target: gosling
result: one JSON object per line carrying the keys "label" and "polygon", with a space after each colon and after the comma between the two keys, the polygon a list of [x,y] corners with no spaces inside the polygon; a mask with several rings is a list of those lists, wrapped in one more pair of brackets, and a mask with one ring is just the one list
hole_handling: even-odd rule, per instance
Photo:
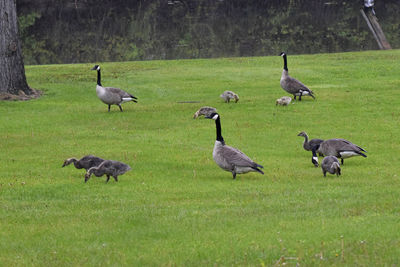
{"label": "gosling", "polygon": [[323,159],[321,166],[324,177],[326,177],[326,172],[328,172],[331,174],[335,174],[338,176],[342,175],[341,174],[341,170],[339,160],[334,156],[328,156]]}
{"label": "gosling", "polygon": [[284,96],[276,100],[276,105],[279,105],[286,106],[290,104],[292,100],[292,98],[287,96]]}
{"label": "gosling", "polygon": [[131,168],[130,166],[124,163],[117,161],[110,160],[106,160],[97,167],[93,167],[89,169],[85,175],[85,183],[89,180],[92,174],[93,174],[98,177],[100,177],[104,175],[104,173],[107,177],[106,184],[109,180],[111,175],[115,180],[117,183],[118,181],[118,176],[123,174],[128,171],[132,169]]}
{"label": "gosling", "polygon": [[226,103],[229,103],[231,99],[234,99],[236,104],[239,100],[239,98],[237,94],[231,91],[224,91],[224,93],[220,95],[221,99],[222,97]]}
{"label": "gosling", "polygon": [[195,119],[199,117],[200,116],[208,116],[212,114],[213,113],[217,113],[217,109],[213,107],[205,106],[201,107],[198,111],[197,110],[193,117],[193,119]]}

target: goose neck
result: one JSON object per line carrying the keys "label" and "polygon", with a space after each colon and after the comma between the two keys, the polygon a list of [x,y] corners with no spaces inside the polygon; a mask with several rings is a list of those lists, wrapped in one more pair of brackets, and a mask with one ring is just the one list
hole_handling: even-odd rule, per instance
{"label": "goose neck", "polygon": [[283,54],[284,65],[283,69],[287,71],[288,71],[287,62],[287,58],[286,53],[284,56]]}
{"label": "goose neck", "polygon": [[215,120],[216,128],[216,140],[219,141],[223,144],[225,144],[224,141],[224,140],[221,133],[221,126],[220,117],[219,117]]}
{"label": "goose neck", "polygon": [[97,85],[102,86],[101,83],[101,74],[100,70],[97,70]]}

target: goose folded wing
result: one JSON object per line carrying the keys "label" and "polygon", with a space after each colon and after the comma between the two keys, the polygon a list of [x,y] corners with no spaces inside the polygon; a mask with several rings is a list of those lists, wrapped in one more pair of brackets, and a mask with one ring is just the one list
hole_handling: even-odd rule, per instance
{"label": "goose folded wing", "polygon": [[362,148],[352,143],[351,142],[344,139],[336,139],[339,140],[342,142],[342,145],[340,150],[345,151],[353,150],[354,151],[361,151],[368,152],[366,151]]}
{"label": "goose folded wing", "polygon": [[134,99],[138,99],[136,97],[128,93],[121,89],[117,88],[110,87],[106,87],[107,91],[108,91],[114,94],[118,95],[122,98],[128,98],[130,97]]}
{"label": "goose folded wing", "polygon": [[304,91],[307,91],[312,92],[308,87],[303,84],[303,83],[296,79],[291,77],[290,76],[287,80],[287,82],[288,86],[292,88],[296,88],[299,92],[300,90]]}
{"label": "goose folded wing", "polygon": [[245,167],[257,167],[257,164],[249,158],[249,157],[239,150],[235,148],[227,146],[225,146],[224,149],[224,155],[228,163],[236,166]]}

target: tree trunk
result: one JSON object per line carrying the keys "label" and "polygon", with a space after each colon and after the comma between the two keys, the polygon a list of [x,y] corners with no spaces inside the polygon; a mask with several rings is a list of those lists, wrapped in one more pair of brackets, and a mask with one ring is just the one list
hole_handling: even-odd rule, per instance
{"label": "tree trunk", "polygon": [[0,94],[25,95],[30,95],[35,93],[28,85],[26,79],[22,54],[20,41],[18,35],[18,29],[16,5],[16,0],[0,0]]}

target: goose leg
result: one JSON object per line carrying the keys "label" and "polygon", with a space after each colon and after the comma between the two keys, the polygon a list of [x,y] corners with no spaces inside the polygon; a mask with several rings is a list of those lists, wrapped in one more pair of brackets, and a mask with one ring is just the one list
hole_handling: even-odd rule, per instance
{"label": "goose leg", "polygon": [[122,108],[120,104],[118,104],[119,107],[121,112],[123,112]]}
{"label": "goose leg", "polygon": [[342,157],[341,159],[341,163],[343,166],[344,162],[344,159]]}
{"label": "goose leg", "polygon": [[296,100],[296,95],[294,95],[294,100]]}
{"label": "goose leg", "polygon": [[326,171],[323,171],[323,174],[325,178],[326,176]]}
{"label": "goose leg", "polygon": [[110,179],[110,175],[107,175],[106,183],[108,183],[109,179]]}
{"label": "goose leg", "polygon": [[300,92],[299,99],[300,102],[301,100],[302,92]]}
{"label": "goose leg", "polygon": [[236,172],[234,171],[232,171],[233,179],[237,178],[236,177]]}
{"label": "goose leg", "polygon": [[108,105],[108,112],[110,112],[110,109],[111,105]]}
{"label": "goose leg", "polygon": [[118,177],[117,176],[113,176],[113,178],[114,178],[117,183],[118,181]]}

